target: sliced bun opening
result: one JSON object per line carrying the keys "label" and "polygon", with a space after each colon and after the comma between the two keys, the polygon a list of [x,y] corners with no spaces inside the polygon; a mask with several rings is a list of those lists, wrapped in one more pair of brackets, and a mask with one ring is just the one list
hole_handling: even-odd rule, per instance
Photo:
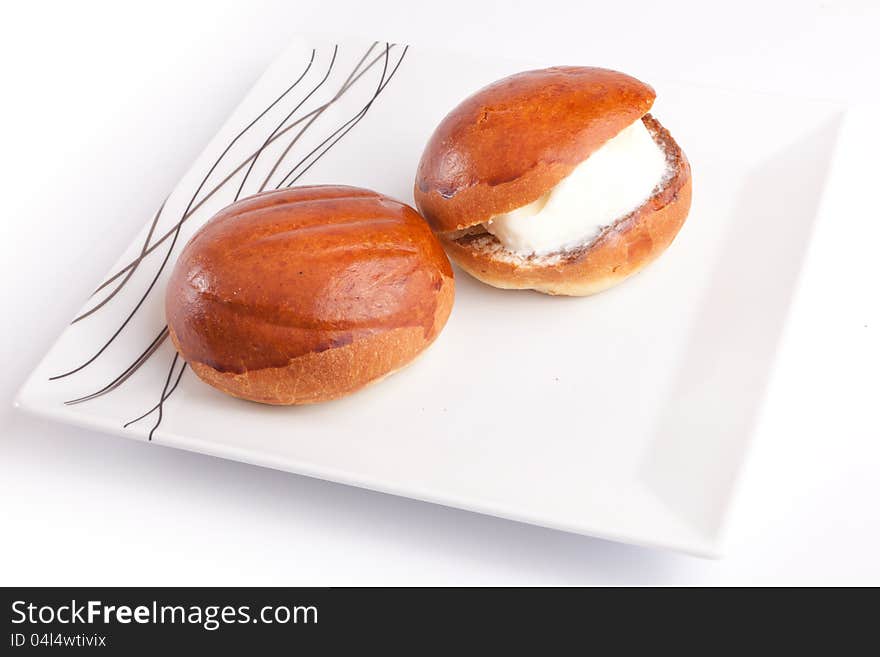
{"label": "sliced bun opening", "polygon": [[492,217],[482,224],[486,232],[495,236],[507,250],[523,255],[547,255],[576,248],[592,242],[607,226],[628,215],[646,202],[670,174],[670,165],[662,144],[657,143],[641,117],[624,128],[575,167],[571,173],[533,202]]}
{"label": "sliced bun opening", "polygon": [[[646,114],[594,152],[570,174],[538,200],[504,215],[495,216],[488,222],[441,234],[441,238],[489,259],[521,267],[550,267],[581,258],[595,244],[646,205],[663,196],[682,167],[683,157],[680,149],[665,129],[650,114]],[[603,186],[611,198],[602,196]]]}

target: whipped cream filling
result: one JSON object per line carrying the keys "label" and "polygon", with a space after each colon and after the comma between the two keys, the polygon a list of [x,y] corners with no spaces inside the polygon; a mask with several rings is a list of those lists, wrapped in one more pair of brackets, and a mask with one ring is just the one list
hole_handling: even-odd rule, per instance
{"label": "whipped cream filling", "polygon": [[588,244],[598,237],[604,228],[642,205],[666,176],[668,167],[665,154],[640,118],[628,126],[594,152],[553,188],[536,201],[503,214],[496,215],[484,224],[485,229],[497,238],[506,249],[520,255],[544,255],[567,250]]}

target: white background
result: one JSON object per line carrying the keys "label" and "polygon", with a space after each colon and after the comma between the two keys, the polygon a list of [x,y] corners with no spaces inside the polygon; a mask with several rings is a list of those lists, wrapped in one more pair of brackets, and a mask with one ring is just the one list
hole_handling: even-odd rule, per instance
{"label": "white background", "polygon": [[[880,423],[877,412],[880,398],[880,267],[873,264],[880,214],[870,203],[844,236],[820,230],[797,297],[732,518],[726,558],[715,562],[581,537],[97,434],[24,416],[10,408],[13,394],[91,289],[291,34],[300,31],[341,33],[520,58],[538,49],[560,62],[608,66],[634,75],[790,95],[823,98],[853,103],[880,102],[880,5],[876,2],[671,2],[330,2],[15,3],[0,23],[2,228],[0,274],[3,284],[0,401],[0,584],[284,584],[619,584],[880,583]],[[880,174],[874,158],[863,162]]]}

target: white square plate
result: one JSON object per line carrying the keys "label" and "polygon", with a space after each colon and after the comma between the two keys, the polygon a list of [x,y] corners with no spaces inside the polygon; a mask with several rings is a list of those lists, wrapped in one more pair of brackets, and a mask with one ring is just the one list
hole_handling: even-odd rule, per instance
{"label": "white square plate", "polygon": [[[433,347],[413,365],[380,384],[334,403],[295,408],[261,406],[227,397],[186,372],[165,405],[153,442],[574,532],[709,555],[717,555],[727,512],[818,208],[830,156],[843,115],[838,105],[652,81],[659,98],[653,112],[683,146],[693,166],[694,200],[690,218],[668,252],[643,273],[609,292],[583,300],[495,290],[458,273],[456,303],[449,323]],[[358,42],[333,43],[297,40],[267,71],[167,199],[152,234],[148,223],[111,271],[111,276],[139,257],[146,241],[152,247],[117,294],[93,313],[68,327],[22,388],[16,403],[30,412],[144,441],[159,414],[122,426],[157,404],[175,354],[167,339],[135,373],[107,394],[74,406],[63,403],[105,387],[138,358],[164,327],[162,293],[170,265],[192,233],[243,188],[243,195],[296,178],[298,184],[341,183],[371,188],[412,203],[411,188],[418,157],[435,124],[462,98],[492,80],[541,62],[517,63]],[[86,301],[84,312],[103,301],[125,275]],[[172,236],[192,199],[199,206]],[[251,171],[239,165],[265,145]],[[55,381],[49,377],[73,370],[100,352],[86,367]],[[167,254],[169,263],[138,307]]]}

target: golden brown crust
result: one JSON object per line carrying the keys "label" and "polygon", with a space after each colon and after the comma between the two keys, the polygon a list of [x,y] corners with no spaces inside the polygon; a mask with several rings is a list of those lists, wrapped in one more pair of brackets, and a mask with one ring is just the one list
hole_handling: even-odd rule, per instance
{"label": "golden brown crust", "polygon": [[[368,385],[378,382],[406,366],[428,347],[440,332],[452,308],[454,293],[453,278],[445,278],[440,293],[439,311],[432,337],[427,342],[421,328],[400,328],[367,337],[339,348],[305,354],[293,359],[285,366],[251,370],[241,373],[219,371],[208,365],[194,361],[189,363],[194,372],[205,382],[235,397],[272,405],[299,405],[327,401],[348,395]],[[171,329],[170,334],[175,346],[179,349],[176,334]]]}
{"label": "golden brown crust", "polygon": [[446,255],[421,217],[410,207],[365,189],[337,186],[313,186],[260,194],[225,208],[200,229],[184,249],[172,273],[166,293],[166,313],[172,342],[199,377],[231,395],[271,404],[310,403],[340,397],[405,366],[436,338],[450,314],[454,295],[453,274]]}
{"label": "golden brown crust", "polygon": [[649,114],[642,119],[664,152],[672,173],[648,201],[635,211],[611,225],[594,241],[583,248],[543,257],[519,257],[506,251],[494,236],[484,231],[473,231],[464,235],[439,234],[439,238],[450,256],[462,269],[487,284],[506,289],[532,289],[554,295],[585,296],[605,290],[637,272],[652,261],[669,246],[685,221],[690,207],[692,190],[690,166],[684,154],[666,130]]}
{"label": "golden brown crust", "polygon": [[574,168],[613,136],[648,112],[655,97],[653,89],[632,77],[607,69],[583,67],[555,67],[547,69],[523,72],[495,82],[466,99],[443,119],[428,142],[418,168],[414,189],[416,205],[437,233],[456,231],[485,222],[491,217],[533,202],[571,173]]}

